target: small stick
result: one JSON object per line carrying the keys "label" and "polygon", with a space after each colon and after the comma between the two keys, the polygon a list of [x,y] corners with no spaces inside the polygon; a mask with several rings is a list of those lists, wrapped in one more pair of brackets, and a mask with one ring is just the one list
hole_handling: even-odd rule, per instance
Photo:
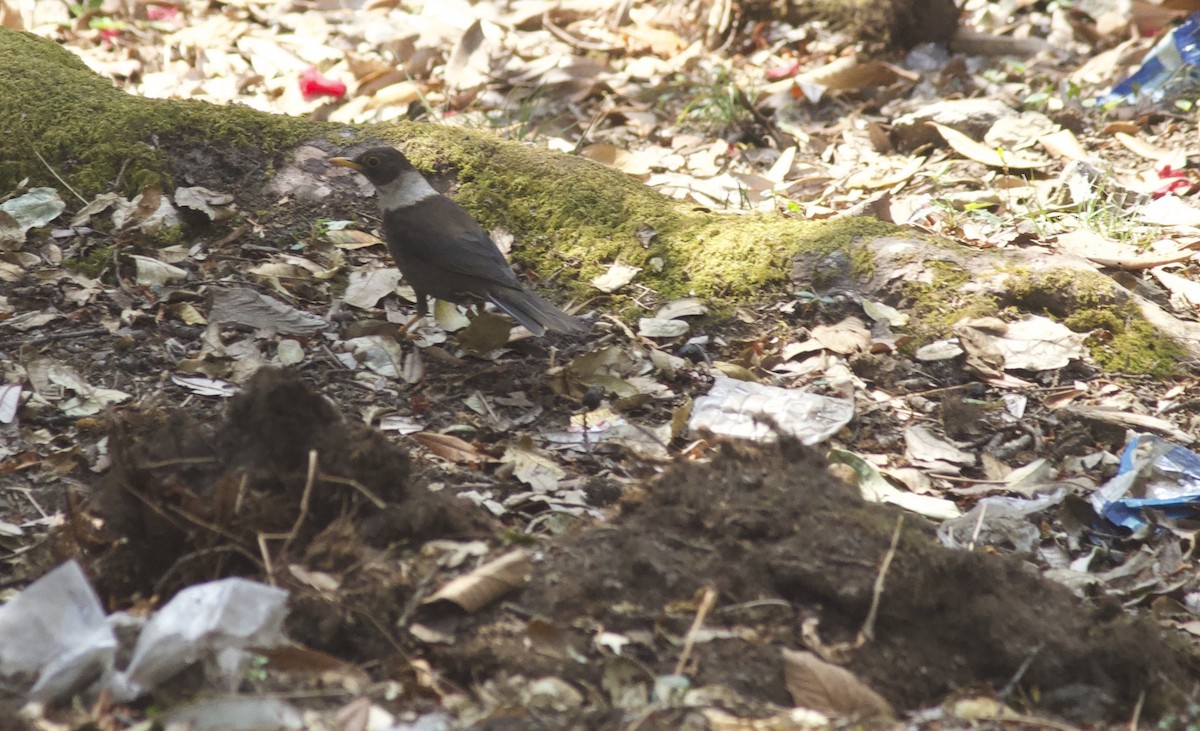
{"label": "small stick", "polygon": [[36,149],[31,147],[32,151],[52,175],[65,187],[81,201],[85,206],[89,202],[77,192],[56,172]]}
{"label": "small stick", "polygon": [[867,617],[859,634],[857,646],[861,647],[865,642],[874,638],[874,627],[877,616],[877,612],[883,591],[885,579],[891,564],[896,554],[904,520],[904,515],[898,515],[896,524],[889,549],[883,560],[874,585],[871,605]]}
{"label": "small stick", "polygon": [[981,533],[982,528],[987,509],[987,503],[983,503],[981,507],[980,514],[975,526],[970,540],[967,547],[968,552],[972,552]]}
{"label": "small stick", "polygon": [[257,535],[257,541],[264,566],[264,572],[266,575],[268,583],[272,586],[277,586],[275,579],[269,551],[266,542],[270,536],[261,533]]}
{"label": "small stick", "polygon": [[705,618],[714,605],[716,597],[716,591],[711,587],[706,587],[701,598],[700,604],[686,638],[683,650],[674,671],[675,675],[681,675],[693,649],[696,637],[703,624]]}
{"label": "small stick", "polygon": [[102,327],[96,327],[79,330],[53,332],[34,336],[27,340],[25,344],[32,345],[39,344],[52,341],[85,337],[89,337],[97,335],[110,335],[110,331],[106,328]]}
{"label": "small stick", "polygon": [[306,480],[300,503],[300,511],[280,551],[281,556],[285,554],[294,539],[307,516],[311,494],[318,472],[317,468],[318,456],[317,450],[310,450]]}
{"label": "small stick", "polygon": [[337,484],[342,484],[351,487],[360,493],[378,509],[383,509],[387,506],[387,502],[373,493],[364,485],[354,479],[318,472],[320,479]]}
{"label": "small stick", "polygon": [[1128,728],[1132,731],[1137,731],[1139,724],[1141,712],[1144,704],[1146,692],[1142,690],[1139,695],[1130,720]]}

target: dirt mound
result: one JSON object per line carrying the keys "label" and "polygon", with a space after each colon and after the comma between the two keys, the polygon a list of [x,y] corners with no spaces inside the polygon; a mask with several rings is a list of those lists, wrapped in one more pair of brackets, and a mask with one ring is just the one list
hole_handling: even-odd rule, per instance
{"label": "dirt mound", "polygon": [[[586,687],[605,687],[615,658],[596,650],[594,641],[600,630],[629,640],[622,654],[645,667],[645,680],[672,672],[695,611],[695,594],[709,585],[719,592],[718,604],[706,622],[710,639],[697,646],[691,668],[693,684],[730,686],[743,697],[788,706],[780,648],[803,648],[806,619],[824,644],[853,641],[868,614],[873,588],[901,512],[862,502],[852,489],[828,476],[820,459],[795,444],[762,449],[726,445],[712,464],[682,464],[668,471],[617,522],[572,535],[548,547],[531,585],[514,601],[519,616],[491,617],[456,646],[437,650],[441,663],[457,669],[459,680],[478,679],[499,673],[554,674]],[[944,549],[920,519],[906,514],[896,556],[887,574],[873,639],[852,654],[847,666],[899,708],[928,706],[959,690],[998,691],[1012,685],[1009,700],[1078,719],[1129,718],[1143,691],[1148,711],[1160,711],[1174,702],[1171,694],[1191,685],[1186,670],[1149,623],[1128,621],[1114,602],[1090,607],[1013,559]],[[546,622],[552,623],[554,642],[546,643]]]}
{"label": "dirt mound", "polygon": [[[367,426],[345,420],[331,403],[294,375],[271,369],[259,371],[243,393],[231,400],[225,418],[200,421],[173,409],[153,409],[130,413],[116,423],[111,435],[112,468],[99,485],[96,507],[105,524],[104,532],[91,538],[91,572],[102,595],[116,608],[140,596],[167,598],[189,584],[236,574],[270,580],[293,591],[292,636],[316,646],[361,658],[376,645],[361,642],[362,631],[340,634],[337,630],[365,612],[385,624],[397,614],[411,585],[388,552],[415,547],[432,538],[481,537],[494,531],[490,519],[471,503],[411,487],[409,454]],[[311,574],[294,571],[293,566],[325,573],[341,592],[335,600],[315,587]]]}
{"label": "dirt mound", "polygon": [[1173,707],[1196,675],[1147,622],[1129,620],[1114,601],[1088,605],[1015,559],[944,549],[924,520],[888,507],[865,504],[854,489],[829,476],[820,457],[795,443],[769,447],[724,444],[710,463],[679,463],[649,483],[627,492],[617,519],[547,539],[540,545],[531,582],[519,593],[472,616],[447,602],[420,602],[450,576],[417,548],[435,538],[500,537],[494,521],[468,501],[428,491],[412,475],[407,452],[366,426],[346,421],[330,403],[295,376],[265,370],[231,403],[224,418],[200,421],[163,409],[134,413],[121,420],[111,435],[112,468],[101,484],[97,508],[104,519],[103,532],[79,538],[101,593],[114,608],[146,596],[166,597],[190,583],[235,574],[269,580],[292,591],[289,631],[296,639],[397,678],[411,672],[410,658],[420,655],[439,676],[462,688],[476,689],[515,724],[556,717],[521,700],[521,679],[557,677],[583,694],[589,726],[605,729],[628,721],[620,694],[653,695],[656,682],[675,672],[703,590],[714,589],[718,597],[682,673],[717,704],[743,717],[793,703],[785,685],[782,649],[810,648],[830,656],[830,646],[855,641],[869,612],[882,564],[898,534],[870,641],[840,656],[847,667],[899,709],[926,707],[957,691],[981,691],[1020,705],[1081,720],[1128,719],[1144,692],[1146,717]]}

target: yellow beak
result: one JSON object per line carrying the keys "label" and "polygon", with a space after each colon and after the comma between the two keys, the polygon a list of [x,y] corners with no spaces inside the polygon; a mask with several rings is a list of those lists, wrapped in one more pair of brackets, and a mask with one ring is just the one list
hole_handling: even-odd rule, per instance
{"label": "yellow beak", "polygon": [[349,168],[359,172],[363,172],[363,166],[360,164],[349,158],[341,157],[336,157],[329,160],[330,164],[337,166]]}

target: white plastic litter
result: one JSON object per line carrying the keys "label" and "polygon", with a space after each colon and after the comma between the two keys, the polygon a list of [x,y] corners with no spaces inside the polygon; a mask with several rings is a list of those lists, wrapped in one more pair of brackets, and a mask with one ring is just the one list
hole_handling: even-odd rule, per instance
{"label": "white plastic litter", "polygon": [[705,429],[716,434],[759,441],[774,441],[780,433],[791,436],[810,446],[827,440],[849,423],[855,414],[853,400],[824,396],[728,378],[717,378],[708,394],[696,399],[689,425],[692,430]]}
{"label": "white plastic litter", "polygon": [[0,679],[7,683],[17,678],[37,678],[28,692],[29,701],[48,702],[64,697],[97,679],[112,665],[118,644],[98,598],[78,563],[71,561],[56,568],[32,584],[0,608]]}
{"label": "white plastic litter", "polygon": [[283,642],[282,624],[286,614],[287,591],[241,578],[230,578],[189,587],[180,592],[151,619],[140,635],[127,671],[115,679],[113,690],[117,702],[129,702],[197,661],[204,660],[217,663],[223,673],[237,672],[242,648],[268,648]]}

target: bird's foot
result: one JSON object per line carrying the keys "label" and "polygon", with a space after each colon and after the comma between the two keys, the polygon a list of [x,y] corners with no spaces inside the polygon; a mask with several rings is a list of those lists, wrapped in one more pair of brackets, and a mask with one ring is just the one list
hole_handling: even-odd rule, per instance
{"label": "bird's foot", "polygon": [[418,313],[402,326],[396,333],[396,338],[405,338],[411,340],[419,339],[419,335],[411,331],[413,327],[423,320],[426,315]]}

